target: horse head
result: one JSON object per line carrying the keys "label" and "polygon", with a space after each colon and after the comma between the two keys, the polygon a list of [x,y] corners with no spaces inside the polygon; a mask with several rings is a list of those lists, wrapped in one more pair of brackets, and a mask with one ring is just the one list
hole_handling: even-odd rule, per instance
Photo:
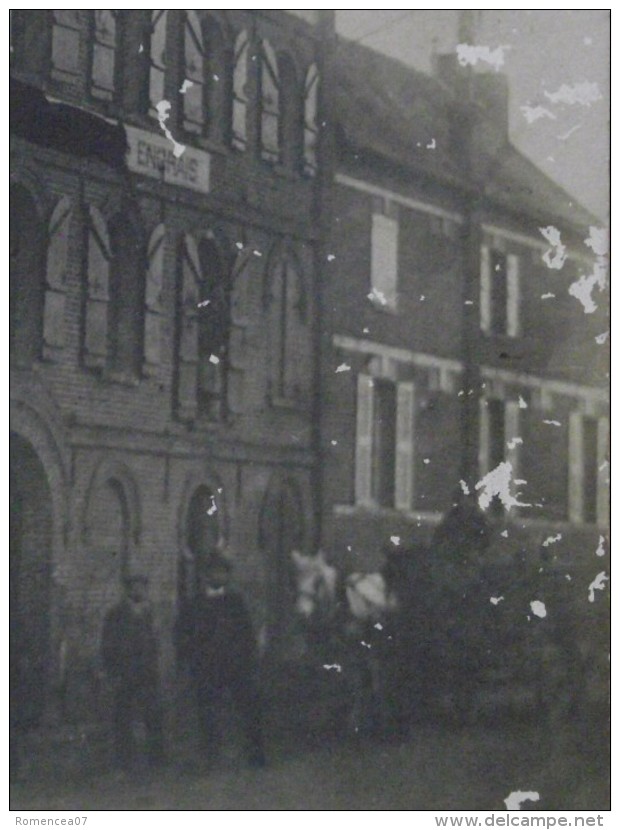
{"label": "horse head", "polygon": [[297,593],[296,610],[304,619],[309,619],[319,613],[325,613],[333,608],[336,597],[336,589],[338,577],[336,569],[331,566],[326,562],[324,552],[320,550],[315,556],[307,556],[294,549],[291,553],[291,558],[295,567]]}
{"label": "horse head", "polygon": [[372,622],[379,622],[385,615],[397,610],[398,601],[394,592],[390,590],[383,575],[378,572],[373,573],[353,573],[348,576],[345,583],[346,596],[351,614],[357,621]]}

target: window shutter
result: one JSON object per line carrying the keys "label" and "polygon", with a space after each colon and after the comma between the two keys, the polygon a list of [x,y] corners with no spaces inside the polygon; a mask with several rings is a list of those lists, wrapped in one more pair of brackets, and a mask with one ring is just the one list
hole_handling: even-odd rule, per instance
{"label": "window shutter", "polygon": [[507,335],[513,337],[517,337],[521,334],[520,323],[520,290],[519,259],[517,255],[509,254],[507,259]]}
{"label": "window shutter", "polygon": [[165,53],[166,45],[167,10],[151,10],[151,17],[149,57],[150,58],[149,77],[149,101],[151,110],[154,115],[155,109],[161,100],[165,98],[165,81],[166,59]]}
{"label": "window shutter", "polygon": [[357,504],[367,505],[372,502],[372,443],[374,396],[374,380],[368,375],[361,374],[358,376],[357,391],[356,451],[355,462],[355,500]]}
{"label": "window shutter", "polygon": [[145,294],[144,349],[144,373],[150,376],[155,375],[161,360],[162,319],[161,312],[161,294],[163,287],[165,244],[165,228],[164,224],[159,224],[154,230],[149,240],[147,252],[147,268]]}
{"label": "window shutter", "polygon": [[579,523],[583,522],[583,424],[581,414],[572,412],[569,419],[569,518],[571,522]]}
{"label": "window shutter", "polygon": [[520,473],[520,448],[519,443],[515,443],[515,439],[520,438],[520,411],[518,401],[506,401],[504,407],[504,431],[506,444],[505,453],[506,460],[512,464],[513,471],[513,475],[518,477]]}
{"label": "window shutter", "polygon": [[610,522],[610,512],[609,469],[608,465],[604,462],[608,461],[609,441],[609,421],[607,417],[598,418],[597,449],[597,523],[602,527],[608,527]]}
{"label": "window shutter", "polygon": [[415,421],[415,388],[413,383],[398,383],[397,389],[396,458],[395,507],[401,510],[411,510],[413,506],[414,490],[414,475],[415,453],[414,439]]}
{"label": "window shutter", "polygon": [[480,251],[480,327],[482,331],[486,333],[490,332],[491,326],[491,269],[490,250],[488,245],[482,245]]}
{"label": "window shutter", "polygon": [[178,362],[178,410],[180,418],[192,418],[196,415],[197,401],[196,395],[197,387],[198,338],[197,317],[197,306],[201,276],[201,268],[196,240],[191,235],[185,235],[182,250],[181,281],[179,303],[180,332]]}
{"label": "window shutter", "polygon": [[48,243],[46,267],[46,287],[44,305],[43,338],[44,339],[43,352],[44,358],[53,360],[58,357],[58,352],[64,347],[65,327],[65,301],[67,261],[72,211],[71,199],[65,195],[57,204],[50,219],[48,227]]}
{"label": "window shutter", "polygon": [[80,43],[82,30],[81,10],[53,10],[53,19],[51,55],[52,68],[60,73],[79,74]]}
{"label": "window shutter", "polygon": [[248,56],[249,44],[247,32],[244,30],[239,33],[235,42],[234,55],[233,84],[232,138],[233,146],[239,150],[245,150],[247,139],[247,119],[248,93]]}
{"label": "window shutter", "polygon": [[488,404],[488,399],[482,397],[479,402],[479,443],[478,452],[479,474],[483,478],[489,471],[490,445],[490,430]]}
{"label": "window shutter", "polygon": [[108,340],[108,313],[110,266],[112,254],[106,222],[100,211],[95,206],[89,206],[88,248],[88,266],[84,356],[86,365],[92,367],[103,367],[106,361]]}
{"label": "window shutter", "polygon": [[205,127],[206,115],[205,107],[206,101],[204,88],[207,69],[207,65],[201,20],[195,10],[186,10],[185,15],[184,46],[184,77],[192,84],[186,90],[182,98],[183,116],[183,126],[187,130],[201,135]]}
{"label": "window shutter", "polygon": [[314,175],[317,167],[317,154],[318,132],[317,120],[319,75],[316,65],[312,64],[307,73],[305,83],[304,118],[304,171],[309,175]]}
{"label": "window shutter", "polygon": [[398,222],[394,219],[375,213],[372,217],[371,242],[371,287],[381,294],[377,298],[377,305],[380,307],[385,306],[395,309],[397,301],[398,271]]}

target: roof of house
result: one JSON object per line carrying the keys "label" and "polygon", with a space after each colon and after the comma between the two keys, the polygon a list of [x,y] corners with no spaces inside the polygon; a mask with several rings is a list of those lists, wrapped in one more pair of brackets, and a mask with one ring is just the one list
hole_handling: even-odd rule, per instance
{"label": "roof of house", "polygon": [[[404,165],[422,174],[453,184],[464,183],[457,162],[449,150],[449,114],[450,98],[440,81],[408,67],[396,60],[356,43],[340,39],[336,50],[333,104],[341,134],[350,149],[370,152],[394,163]],[[339,148],[341,154],[346,150],[342,142]]]}
{"label": "roof of house", "polygon": [[557,220],[580,228],[599,223],[597,219],[541,170],[509,141],[506,124],[505,135],[498,140],[497,117],[494,124],[489,108],[478,107],[473,167],[477,181],[468,180],[451,125],[458,102],[457,95],[447,84],[360,44],[340,39],[336,50],[333,104],[339,126],[341,160],[346,152],[366,152],[419,176],[433,179],[439,184],[464,188],[473,186],[493,203],[513,213],[536,217],[541,221]]}

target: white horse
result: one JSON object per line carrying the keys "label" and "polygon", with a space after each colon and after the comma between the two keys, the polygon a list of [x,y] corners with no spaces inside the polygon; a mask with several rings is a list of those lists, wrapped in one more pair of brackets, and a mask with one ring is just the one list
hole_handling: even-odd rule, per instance
{"label": "white horse", "polygon": [[353,573],[343,576],[327,562],[323,550],[312,556],[306,556],[295,549],[291,554],[296,573],[297,595],[296,610],[306,629],[306,637],[310,654],[320,670],[339,673],[352,703],[349,714],[349,724],[354,732],[362,731],[370,725],[381,729],[386,721],[386,654],[390,652],[392,639],[388,623],[390,617],[398,608],[398,601],[381,573]]}

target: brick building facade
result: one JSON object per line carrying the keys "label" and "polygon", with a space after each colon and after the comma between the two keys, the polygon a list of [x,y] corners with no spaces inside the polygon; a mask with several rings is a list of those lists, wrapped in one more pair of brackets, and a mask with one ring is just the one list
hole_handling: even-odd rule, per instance
{"label": "brick building facade", "polygon": [[179,593],[191,590],[195,566],[224,536],[237,563],[236,573],[269,644],[275,649],[284,637],[291,596],[288,553],[292,546],[312,550],[316,532],[315,310],[320,208],[325,181],[322,167],[321,98],[324,51],[334,24],[329,14],[309,19],[280,12],[80,11],[15,12],[11,22],[12,127],[11,146],[11,573],[12,615],[24,686],[42,690],[32,709],[40,712],[50,688],[63,690],[72,710],[88,711],[96,685],[97,643],[104,611],[115,599],[123,572],[148,571],[163,637],[165,666],[172,667],[171,625]]}

